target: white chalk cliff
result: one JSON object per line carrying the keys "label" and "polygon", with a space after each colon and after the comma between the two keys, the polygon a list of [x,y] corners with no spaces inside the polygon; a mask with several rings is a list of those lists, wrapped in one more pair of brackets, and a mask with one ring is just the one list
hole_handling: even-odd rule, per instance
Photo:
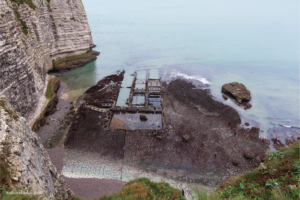
{"label": "white chalk cliff", "polygon": [[24,190],[22,191],[28,190],[30,193],[42,195],[47,199],[54,200],[59,200],[72,199],[73,195],[72,192],[51,162],[47,152],[39,141],[38,137],[31,129],[25,118],[21,117],[15,112],[13,112],[5,96],[0,96],[0,156],[2,164],[6,163],[8,171],[8,175],[6,179],[6,184],[11,189]]}
{"label": "white chalk cliff", "polygon": [[33,0],[31,5],[24,3],[17,3],[13,0],[0,0],[0,95],[6,95],[11,106],[30,122],[33,119],[38,107],[43,103],[45,89],[47,85],[47,72],[52,69],[52,59],[85,52],[89,50],[93,45],[90,28],[88,23],[86,14],[81,0]]}

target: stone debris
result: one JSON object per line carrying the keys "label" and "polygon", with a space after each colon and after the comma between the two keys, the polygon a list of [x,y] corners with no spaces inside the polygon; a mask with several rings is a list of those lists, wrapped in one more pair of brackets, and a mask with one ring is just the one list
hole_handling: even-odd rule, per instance
{"label": "stone debris", "polygon": [[232,161],[233,165],[238,165],[239,163],[240,162],[236,159],[233,159]]}
{"label": "stone debris", "polygon": [[155,138],[159,140],[162,140],[162,136],[156,135]]}
{"label": "stone debris", "polygon": [[248,151],[244,153],[244,157],[248,159],[254,159],[255,158],[255,154],[254,154],[251,152]]}
{"label": "stone debris", "polygon": [[187,134],[182,136],[182,141],[184,142],[188,142],[190,138],[189,137]]}

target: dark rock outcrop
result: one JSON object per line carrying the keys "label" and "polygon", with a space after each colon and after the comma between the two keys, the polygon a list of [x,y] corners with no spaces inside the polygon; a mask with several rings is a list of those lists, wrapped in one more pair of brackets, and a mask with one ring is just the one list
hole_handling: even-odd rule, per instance
{"label": "dark rock outcrop", "polygon": [[251,92],[241,83],[235,82],[231,82],[233,83],[228,83],[223,85],[222,88],[222,92],[229,94],[235,97],[238,103],[242,103],[242,101],[250,101],[251,97],[250,96]]}
{"label": "dark rock outcrop", "polygon": [[147,121],[147,117],[143,114],[140,114],[140,117],[141,121]]}

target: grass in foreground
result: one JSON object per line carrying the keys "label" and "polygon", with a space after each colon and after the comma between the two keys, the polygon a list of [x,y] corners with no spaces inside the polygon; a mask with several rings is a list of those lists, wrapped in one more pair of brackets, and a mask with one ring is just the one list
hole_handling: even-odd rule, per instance
{"label": "grass in foreground", "polygon": [[240,176],[231,178],[226,182],[218,187],[214,193],[210,195],[203,191],[198,191],[198,200],[207,199],[209,200],[218,199],[278,199],[282,200],[299,199],[300,195],[299,187],[300,183],[300,170],[299,155],[300,147],[298,141],[288,147],[282,149],[278,152],[270,152],[267,156],[268,158],[266,162],[258,168],[251,172],[247,172]]}
{"label": "grass in foreground", "polygon": [[[185,199],[182,195],[180,190],[173,188],[167,183],[162,182],[160,183],[151,182],[149,179],[145,178],[139,178],[141,179],[136,179],[129,182],[123,187],[121,191],[112,195],[108,196],[103,196],[99,198],[94,199],[97,200],[149,200],[183,200]],[[76,197],[75,200],[81,200],[80,198]]]}

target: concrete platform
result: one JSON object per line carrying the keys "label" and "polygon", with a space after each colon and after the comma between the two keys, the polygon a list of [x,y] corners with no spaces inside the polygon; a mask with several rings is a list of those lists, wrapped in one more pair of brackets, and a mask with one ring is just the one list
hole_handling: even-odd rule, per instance
{"label": "concrete platform", "polygon": [[156,114],[157,113],[162,113],[162,108],[160,107],[155,107]]}
{"label": "concrete platform", "polygon": [[126,110],[128,113],[136,113],[138,109],[136,108],[138,107],[127,107]]}
{"label": "concrete platform", "polygon": [[120,106],[116,106],[110,109],[112,111],[120,112],[121,111],[121,107]]}

